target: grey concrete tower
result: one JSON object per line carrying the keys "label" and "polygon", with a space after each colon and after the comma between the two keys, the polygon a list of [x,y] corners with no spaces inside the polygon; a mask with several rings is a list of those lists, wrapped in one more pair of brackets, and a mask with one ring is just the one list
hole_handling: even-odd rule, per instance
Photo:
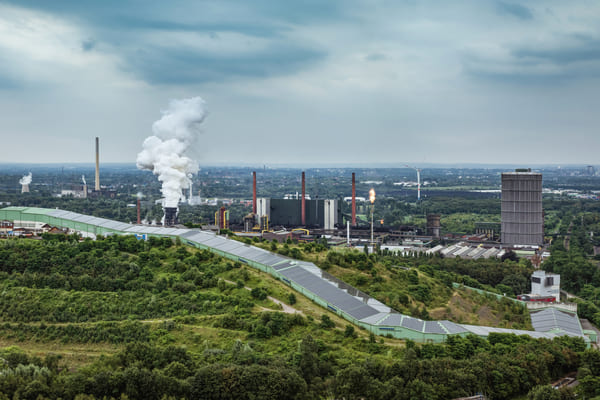
{"label": "grey concrete tower", "polygon": [[533,172],[528,169],[519,169],[514,172],[502,173],[501,212],[501,240],[504,245],[543,245],[543,226],[542,191],[542,174]]}

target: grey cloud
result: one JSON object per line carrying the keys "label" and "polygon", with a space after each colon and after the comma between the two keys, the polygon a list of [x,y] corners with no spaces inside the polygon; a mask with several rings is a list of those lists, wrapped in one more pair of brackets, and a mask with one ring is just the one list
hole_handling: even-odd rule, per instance
{"label": "grey cloud", "polygon": [[498,11],[502,14],[507,14],[519,18],[523,20],[529,20],[533,19],[533,14],[530,9],[526,7],[519,4],[502,2],[499,2],[497,5]]}
{"label": "grey cloud", "polygon": [[510,50],[504,59],[494,59],[472,52],[463,53],[461,57],[463,72],[472,77],[497,80],[505,82],[513,81],[518,84],[537,84],[551,81],[556,84],[571,80],[600,76],[600,39],[594,37],[569,35],[559,38],[551,46],[531,45],[521,46]]}
{"label": "grey cloud", "polygon": [[19,89],[23,87],[21,83],[11,77],[2,75],[1,71],[0,74],[0,90],[10,90]]}
{"label": "grey cloud", "polygon": [[91,38],[83,41],[82,40],[81,47],[84,52],[86,52],[91,51],[96,45],[96,40],[95,40]]}
{"label": "grey cloud", "polygon": [[386,55],[382,53],[369,53],[365,58],[366,61],[380,61],[386,59]]}
{"label": "grey cloud", "polygon": [[[24,0],[14,4],[39,9],[84,21],[91,37],[99,38],[121,56],[124,69],[151,83],[181,84],[205,82],[210,80],[225,81],[229,76],[238,77],[242,76],[255,77],[292,73],[321,59],[326,55],[321,50],[302,43],[295,43],[287,37],[293,25],[304,25],[316,20],[322,20],[340,15],[345,9],[341,0],[330,1],[310,0],[301,3],[259,0],[250,3],[240,0],[221,1],[208,3],[177,1],[162,5],[154,4],[143,8],[136,2],[125,2],[110,0],[100,3],[83,4],[75,0],[59,0],[50,2],[35,0]],[[240,55],[235,53],[222,55],[202,54],[201,50],[174,43],[167,47],[161,47],[149,42],[145,35],[158,32],[182,32],[204,35],[218,41],[222,33],[236,33],[249,38],[258,38],[268,46],[256,54]],[[81,50],[86,51],[94,50],[96,43],[95,38],[81,41]]]}
{"label": "grey cloud", "polygon": [[206,55],[197,50],[154,47],[146,47],[130,54],[125,69],[143,77],[147,82],[157,84],[188,84],[212,81],[221,82],[241,77],[257,77],[276,76],[288,74],[319,61],[326,57],[325,53],[311,49],[292,45],[274,44],[266,50],[259,53],[243,55],[220,56]]}
{"label": "grey cloud", "polygon": [[587,36],[575,35],[566,39],[570,42],[574,42],[569,46],[564,46],[548,48],[528,47],[514,50],[512,53],[517,59],[533,60],[540,63],[546,62],[558,65],[564,65],[571,64],[583,61],[600,61],[600,39]]}

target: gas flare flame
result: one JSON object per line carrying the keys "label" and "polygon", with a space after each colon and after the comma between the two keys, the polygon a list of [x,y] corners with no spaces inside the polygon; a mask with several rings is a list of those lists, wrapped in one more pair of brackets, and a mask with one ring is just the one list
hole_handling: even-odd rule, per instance
{"label": "gas flare flame", "polygon": [[374,188],[371,188],[369,192],[369,199],[372,205],[374,203],[376,195]]}

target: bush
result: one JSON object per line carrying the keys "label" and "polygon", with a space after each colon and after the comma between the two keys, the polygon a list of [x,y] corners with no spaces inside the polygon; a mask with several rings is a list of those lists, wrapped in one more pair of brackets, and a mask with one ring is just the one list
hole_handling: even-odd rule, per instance
{"label": "bush", "polygon": [[253,288],[251,291],[251,296],[259,300],[265,300],[267,297],[267,292],[265,289],[256,287],[258,288]]}
{"label": "bush", "polygon": [[335,323],[326,315],[324,313],[321,317],[321,320],[320,327],[324,329],[327,329],[335,327]]}

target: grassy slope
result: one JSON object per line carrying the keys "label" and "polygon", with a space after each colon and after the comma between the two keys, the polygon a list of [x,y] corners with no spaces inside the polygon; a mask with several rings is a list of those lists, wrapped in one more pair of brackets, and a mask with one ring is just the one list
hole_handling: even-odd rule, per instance
{"label": "grassy slope", "polygon": [[[217,278],[222,281],[219,285],[187,294],[192,297],[202,292],[252,301],[251,315],[247,315],[236,306],[224,306],[222,310],[211,313],[182,311],[168,317],[156,314],[150,318],[140,318],[135,315],[123,315],[119,318],[110,318],[118,326],[138,322],[149,329],[148,340],[159,345],[175,344],[182,345],[199,356],[208,354],[212,351],[229,351],[237,340],[250,344],[254,349],[268,354],[287,353],[297,348],[298,342],[309,334],[332,347],[339,354],[348,354],[350,358],[365,359],[377,353],[386,353],[391,349],[380,344],[367,344],[368,335],[363,331],[356,329],[359,340],[345,337],[344,332],[347,322],[296,293],[296,302],[293,306],[304,318],[307,326],[294,326],[283,335],[265,339],[253,337],[252,333],[245,329],[228,329],[217,326],[224,315],[239,313],[250,321],[255,320],[264,312],[280,312],[282,307],[269,299],[259,300],[251,297],[250,291],[225,282],[243,280],[244,285],[251,288],[263,288],[272,297],[286,303],[291,290],[281,282],[264,273],[243,266],[217,274]],[[33,321],[18,321],[18,316],[1,320],[0,347],[18,346],[30,354],[42,357],[49,353],[61,354],[67,366],[78,367],[88,364],[102,355],[115,353],[126,344],[107,341],[79,341],[76,336],[67,337],[58,335],[48,337],[41,333],[39,328],[43,325],[46,331],[56,328],[70,329],[75,327],[95,331],[105,322],[101,320],[94,321],[94,314],[90,318],[90,322],[48,322],[44,316],[38,317],[34,312]],[[6,294],[14,291],[27,294],[32,299],[31,308],[35,307],[35,298],[46,298],[44,306],[49,310],[61,303],[61,297],[92,299],[99,302],[99,306],[90,310],[109,309],[115,305],[115,296],[124,296],[115,292],[99,292],[41,288],[43,289],[15,287],[13,283],[5,282],[2,291]],[[166,277],[181,278],[181,273],[175,272],[167,265],[174,262],[170,255],[153,271],[155,280]],[[319,325],[323,314],[327,314],[336,326],[330,329],[322,329]],[[398,348],[402,342],[394,339],[380,339],[393,348]],[[198,250],[186,249],[191,255]],[[226,262],[222,259],[215,258],[214,262]],[[144,292],[138,292],[140,297],[147,296]],[[54,296],[53,303],[47,300]]]}
{"label": "grassy slope", "polygon": [[[139,322],[149,329],[147,337],[150,342],[162,345],[172,344],[183,345],[194,353],[208,358],[213,351],[229,351],[237,340],[250,344],[255,350],[270,354],[288,353],[296,348],[300,340],[309,334],[330,346],[338,354],[347,354],[349,359],[365,359],[369,357],[381,357],[390,360],[386,355],[392,355],[395,349],[402,346],[402,341],[386,338],[376,338],[386,345],[368,343],[368,333],[356,328],[359,341],[344,336],[344,332],[347,322],[296,293],[296,302],[292,307],[298,310],[307,322],[305,326],[294,326],[282,335],[269,338],[257,338],[247,329],[238,328],[228,329],[218,326],[225,315],[239,314],[251,323],[259,318],[260,314],[269,310],[280,311],[282,307],[268,299],[260,300],[253,298],[249,291],[227,282],[243,281],[244,286],[252,288],[263,288],[270,296],[288,304],[291,289],[281,282],[263,273],[244,266],[222,271],[215,276],[222,281],[218,286],[190,292],[186,296],[198,296],[202,293],[239,299],[254,303],[251,309],[251,315],[245,314],[237,306],[221,305],[219,300],[212,312],[178,310],[165,317],[159,313],[143,318],[135,314],[123,315],[119,318],[112,318],[117,325]],[[63,356],[68,365],[76,367],[87,364],[103,354],[111,354],[122,348],[125,343],[114,343],[109,341],[83,342],[74,337],[50,337],[34,332],[23,332],[26,326],[39,326],[44,317],[39,320],[20,322],[13,319],[0,321],[6,327],[0,333],[0,347],[16,345],[35,355],[42,356],[48,353],[57,353]],[[419,283],[429,286],[433,297],[428,303],[428,311],[432,319],[443,318],[466,323],[511,326],[511,321],[503,320],[506,311],[496,302],[468,291],[450,289],[437,279],[417,270]],[[388,293],[410,289],[405,272],[377,264],[373,271],[382,279],[372,287],[373,273],[332,265],[329,272],[366,291],[375,288],[373,295],[388,304],[393,302]],[[14,290],[55,293],[56,299],[67,294],[81,299],[91,297],[106,301],[100,308],[109,308],[113,306],[115,292],[71,291],[44,289],[19,289],[6,284],[4,290]],[[160,264],[153,268],[154,280],[165,278],[175,280],[181,279],[183,271],[175,272],[176,258],[171,248]],[[43,322],[45,326],[80,327],[95,331],[104,321],[86,322]],[[426,309],[425,304],[411,297],[409,303],[397,309],[408,313]],[[333,329],[322,329],[319,325],[321,318],[326,313],[335,324]],[[304,255],[308,259],[320,263],[326,258],[326,251]],[[135,261],[135,257],[124,253],[120,257]],[[215,258],[211,262],[228,263],[222,259]],[[193,249],[185,249],[190,254],[198,253]],[[139,296],[149,296],[144,292],[139,292]]]}
{"label": "grassy slope", "polygon": [[[426,309],[431,319],[447,319],[455,322],[482,325],[521,329],[532,329],[527,309],[518,310],[509,302],[499,302],[495,297],[485,296],[469,290],[451,288],[439,279],[434,278],[416,268],[411,270],[418,275],[418,283],[427,285],[431,294],[431,299],[425,302],[418,299],[412,292],[415,286],[410,280],[409,272],[396,266],[387,266],[376,262],[372,270],[360,270],[354,267],[344,268],[334,264],[326,271],[388,305],[400,312],[419,317],[418,310]],[[302,252],[303,258],[322,267],[327,257],[327,251],[318,252]],[[408,294],[408,303],[399,302],[398,296],[401,292]],[[304,249],[303,245],[292,245],[288,248]],[[266,249],[271,249],[270,244],[257,244]],[[335,251],[347,252],[351,250],[342,248]],[[278,249],[283,248],[280,244]]]}

